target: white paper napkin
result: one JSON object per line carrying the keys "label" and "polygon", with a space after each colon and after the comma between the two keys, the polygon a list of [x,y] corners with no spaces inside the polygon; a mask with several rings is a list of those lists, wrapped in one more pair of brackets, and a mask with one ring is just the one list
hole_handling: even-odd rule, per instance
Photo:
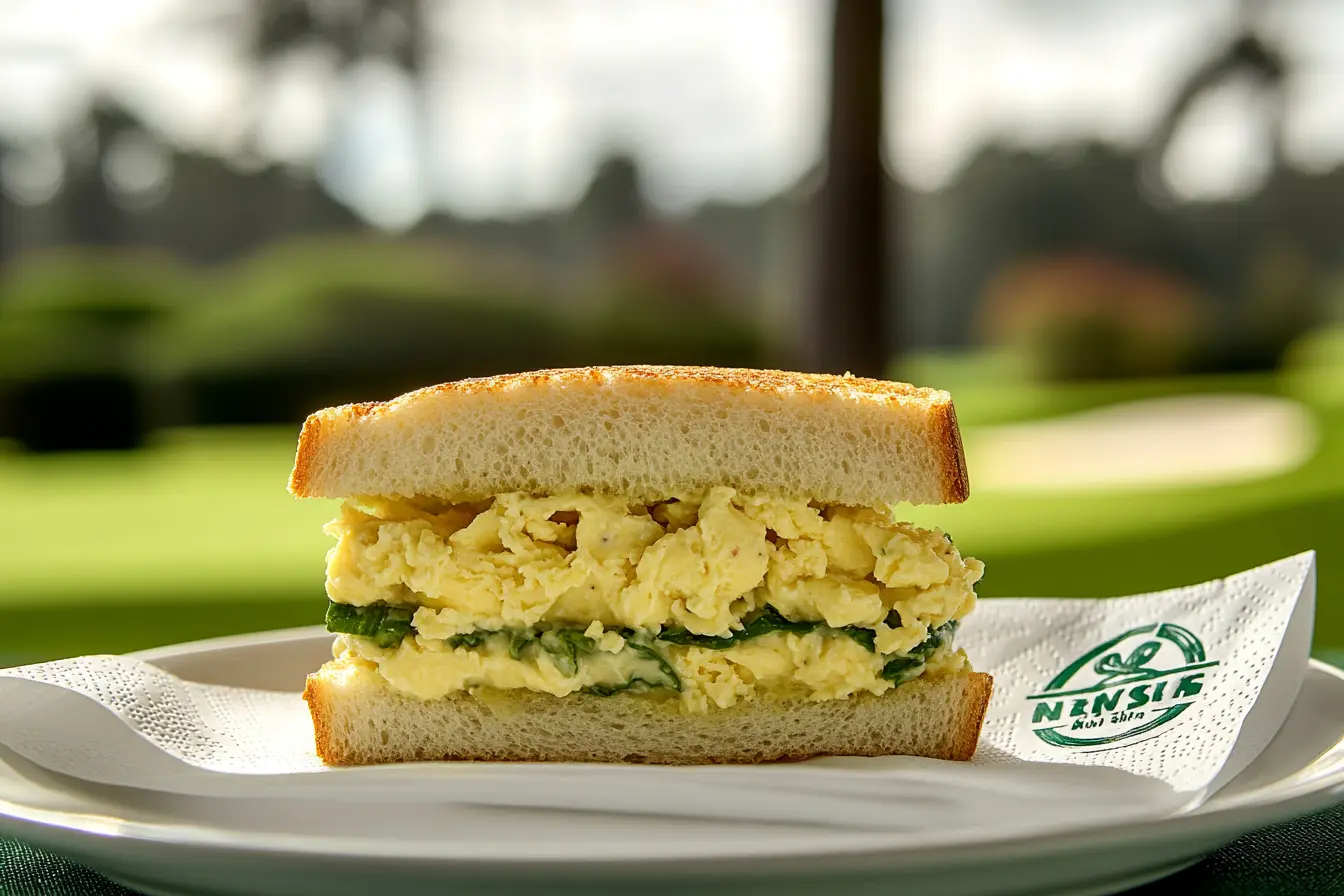
{"label": "white paper napkin", "polygon": [[1315,556],[1308,552],[1219,581],[1147,595],[1108,599],[999,599],[982,601],[957,638],[978,669],[995,675],[995,689],[976,759],[966,764],[908,757],[830,758],[781,765],[674,768],[564,764],[437,763],[346,769],[325,769],[314,755],[311,722],[298,695],[185,682],[150,664],[124,657],[96,655],[0,671],[0,746],[51,771],[102,784],[208,797],[288,797],[322,801],[423,801],[792,822],[878,829],[1046,827],[1190,810],[1249,764],[1277,732],[1295,699],[1307,666],[1314,609]]}

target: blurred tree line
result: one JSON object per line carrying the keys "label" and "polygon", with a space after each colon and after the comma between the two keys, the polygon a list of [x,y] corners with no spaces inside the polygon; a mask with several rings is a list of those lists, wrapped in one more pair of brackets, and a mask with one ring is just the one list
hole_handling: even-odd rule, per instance
{"label": "blurred tree line", "polygon": [[708,292],[698,314],[684,315],[684,296],[722,285],[693,264],[637,244],[573,293],[557,293],[526,268],[459,251],[433,240],[372,241],[360,236],[330,236],[283,241],[231,264],[205,269],[188,267],[169,256],[141,251],[76,249],[32,253],[7,267],[0,282],[0,431],[37,451],[134,447],[159,425],[293,423],[318,406],[390,396],[432,382],[514,370],[601,363],[767,364],[766,347],[756,331]]}
{"label": "blurred tree line", "polygon": [[[1236,201],[1179,203],[1163,192],[1153,167],[1195,96],[1229,75],[1246,71],[1280,94],[1288,64],[1255,36],[1254,22],[1190,76],[1149,145],[1132,151],[1103,144],[1064,145],[1044,153],[987,145],[944,190],[919,194],[895,182],[881,161],[882,4],[843,0],[835,6],[826,163],[781,194],[755,203],[711,203],[675,219],[657,216],[647,205],[636,160],[617,153],[599,165],[584,196],[570,209],[507,220],[467,219],[436,210],[398,237],[374,232],[324,190],[308,169],[260,162],[245,167],[174,147],[107,96],[94,103],[85,128],[67,136],[63,187],[46,201],[27,205],[0,191],[0,432],[37,449],[134,446],[157,424],[291,422],[327,403],[386,397],[424,382],[540,366],[635,361],[789,366],[876,373],[899,351],[991,345],[1018,349],[1045,378],[1148,376],[1274,366],[1289,345],[1335,307],[1344,242],[1332,212],[1344,199],[1344,169],[1311,174],[1287,166],[1279,152],[1262,188]],[[337,5],[294,1],[259,5],[251,46],[260,70],[309,40],[335,47],[338,73],[373,55],[419,76],[425,53],[415,0],[375,0]],[[156,176],[122,177],[128,153]],[[33,147],[0,145],[0,155],[24,158]]]}

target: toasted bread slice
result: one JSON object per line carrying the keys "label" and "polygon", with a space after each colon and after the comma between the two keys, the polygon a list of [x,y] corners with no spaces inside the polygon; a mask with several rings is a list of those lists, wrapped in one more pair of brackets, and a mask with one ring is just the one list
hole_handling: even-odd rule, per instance
{"label": "toasted bread slice", "polygon": [[993,685],[990,675],[972,672],[910,681],[885,694],[817,701],[752,700],[705,714],[681,713],[676,699],[637,694],[556,696],[523,690],[492,692],[487,699],[464,694],[426,701],[397,693],[372,669],[334,660],[309,677],[304,695],[313,717],[318,755],[329,765],[348,765],[435,760],[627,762],[666,764],[753,763],[827,755],[909,755],[966,761],[974,754]]}
{"label": "toasted bread slice", "polygon": [[418,390],[388,402],[350,405],[315,412],[304,424],[288,488],[297,496],[338,498],[359,494],[428,495],[467,500],[512,491],[558,494],[587,490],[649,501],[698,492],[716,485],[830,503],[877,507],[897,503],[957,503],[966,500],[969,489],[960,435],[951,397],[945,392],[856,377],[738,369],[634,366],[555,370],[468,380]]}

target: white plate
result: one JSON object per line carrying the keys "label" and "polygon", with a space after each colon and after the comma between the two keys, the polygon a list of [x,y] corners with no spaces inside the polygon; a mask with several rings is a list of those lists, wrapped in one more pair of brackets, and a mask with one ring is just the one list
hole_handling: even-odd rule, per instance
{"label": "white plate", "polygon": [[[1153,822],[1093,826],[1046,838],[1007,831],[978,841],[913,848],[899,834],[646,816],[448,806],[408,823],[392,805],[324,804],[321,813],[299,801],[194,798],[93,785],[47,772],[11,753],[0,752],[0,833],[60,852],[144,893],[337,894],[378,892],[495,893],[508,886],[542,886],[549,892],[685,893],[721,889],[735,893],[844,892],[936,892],[940,894],[1111,893],[1163,876],[1256,828],[1325,807],[1344,793],[1344,674],[1314,661],[1284,729],[1253,764],[1196,812]],[[138,655],[184,678],[210,683],[291,690],[329,655],[330,635],[309,628],[174,646]],[[893,805],[892,812],[918,812],[919,806]]]}

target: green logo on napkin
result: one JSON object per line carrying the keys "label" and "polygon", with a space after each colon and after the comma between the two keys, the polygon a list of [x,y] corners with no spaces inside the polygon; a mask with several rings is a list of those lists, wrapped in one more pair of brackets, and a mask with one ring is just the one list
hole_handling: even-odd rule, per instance
{"label": "green logo on napkin", "polygon": [[1063,669],[1041,693],[1030,695],[1032,731],[1042,740],[1054,746],[1073,748],[1109,748],[1122,745],[1158,729],[1180,716],[1203,691],[1205,673],[1219,662],[1207,659],[1202,643],[1188,630],[1172,623],[1155,623],[1132,629],[1093,648]]}

